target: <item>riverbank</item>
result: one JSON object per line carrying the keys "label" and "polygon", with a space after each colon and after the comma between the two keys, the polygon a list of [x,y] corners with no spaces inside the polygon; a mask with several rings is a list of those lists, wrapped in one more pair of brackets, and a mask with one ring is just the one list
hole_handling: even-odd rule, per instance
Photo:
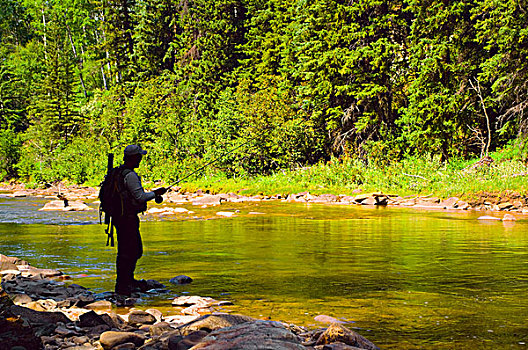
{"label": "riverbank", "polygon": [[[180,315],[168,316],[155,309],[142,310],[140,306],[117,307],[115,295],[109,292],[96,294],[79,285],[59,271],[37,268],[18,258],[0,255],[0,273],[2,280],[0,291],[0,342],[2,349],[21,350],[45,349],[50,350],[66,349],[73,350],[109,350],[138,349],[142,350],[225,349],[345,349],[379,349],[372,342],[329,317],[321,321],[331,323],[327,328],[310,329],[277,321],[256,319],[248,316],[230,314],[224,307],[230,303],[197,296],[176,297],[171,304],[180,311]],[[133,297],[141,298],[141,293],[162,293],[164,286],[157,281],[149,280],[148,284],[154,288],[144,292],[134,293]]]}
{"label": "riverbank", "polygon": [[[347,194],[321,193],[317,194],[307,191],[292,193],[284,193],[245,195],[243,190],[226,193],[217,193],[214,189],[198,190],[192,192],[186,191],[181,187],[172,189],[165,195],[163,204],[150,206],[149,213],[165,215],[177,210],[169,205],[190,205],[203,207],[216,206],[226,203],[273,201],[346,205],[393,206],[420,209],[453,210],[468,210],[502,212],[509,212],[515,214],[528,214],[528,196],[517,191],[507,190],[496,192],[479,191],[474,193],[467,193],[462,195],[442,198],[431,194],[423,194],[400,195],[396,193],[368,192],[358,188],[351,191]],[[50,210],[76,210],[75,206],[68,207],[67,202],[58,203],[65,199],[85,209],[82,205],[84,201],[89,202],[97,201],[98,188],[94,187],[72,185],[68,186],[58,185],[45,188],[28,188],[23,184],[2,184],[0,190],[6,196],[22,198],[30,196],[41,197],[50,199]]]}

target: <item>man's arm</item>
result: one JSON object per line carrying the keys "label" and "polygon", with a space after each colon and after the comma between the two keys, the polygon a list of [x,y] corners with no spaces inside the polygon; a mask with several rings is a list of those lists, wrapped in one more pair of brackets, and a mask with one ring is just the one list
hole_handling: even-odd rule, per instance
{"label": "man's arm", "polygon": [[125,184],[128,188],[134,199],[140,203],[144,203],[155,198],[156,195],[155,192],[145,192],[141,184],[139,176],[133,171],[132,171],[125,176]]}

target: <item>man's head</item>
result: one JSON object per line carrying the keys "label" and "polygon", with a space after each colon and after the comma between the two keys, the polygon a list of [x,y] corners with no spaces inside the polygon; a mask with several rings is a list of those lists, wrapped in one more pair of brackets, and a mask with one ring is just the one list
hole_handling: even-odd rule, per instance
{"label": "man's head", "polygon": [[139,165],[143,156],[147,154],[147,151],[143,150],[140,146],[133,144],[134,145],[129,145],[125,148],[124,153],[124,158],[123,158],[125,165],[131,168],[137,168]]}

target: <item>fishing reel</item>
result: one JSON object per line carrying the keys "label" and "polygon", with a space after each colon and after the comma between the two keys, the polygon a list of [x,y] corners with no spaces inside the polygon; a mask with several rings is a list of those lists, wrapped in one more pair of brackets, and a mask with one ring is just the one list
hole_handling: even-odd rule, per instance
{"label": "fishing reel", "polygon": [[163,197],[161,195],[157,195],[156,197],[155,195],[155,201],[158,205],[159,204],[163,202]]}

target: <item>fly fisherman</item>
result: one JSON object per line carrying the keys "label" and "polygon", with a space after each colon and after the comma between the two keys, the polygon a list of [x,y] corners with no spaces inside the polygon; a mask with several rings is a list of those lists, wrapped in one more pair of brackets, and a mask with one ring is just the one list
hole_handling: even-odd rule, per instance
{"label": "fly fisherman", "polygon": [[124,187],[126,194],[123,199],[123,215],[116,216],[113,220],[117,235],[118,244],[116,264],[116,273],[117,275],[115,289],[116,294],[124,296],[130,296],[132,291],[142,287],[140,281],[135,280],[134,275],[136,264],[143,252],[141,236],[139,231],[140,221],[137,213],[145,211],[147,206],[147,202],[166,193],[167,189],[162,187],[150,192],[145,192],[141,184],[141,179],[133,169],[138,168],[143,157],[147,152],[137,145],[128,145],[124,151],[124,164],[120,166]]}

